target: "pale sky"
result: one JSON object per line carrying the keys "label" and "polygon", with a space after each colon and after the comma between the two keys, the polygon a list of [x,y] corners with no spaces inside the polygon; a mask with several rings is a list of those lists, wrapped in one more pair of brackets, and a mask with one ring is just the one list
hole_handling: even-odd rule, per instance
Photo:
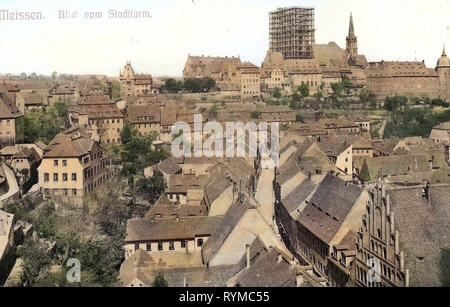
{"label": "pale sky", "polygon": [[[76,74],[105,74],[116,77],[127,60],[131,60],[136,71],[157,76],[181,76],[188,55],[239,56],[260,66],[268,49],[269,12],[279,7],[300,6],[315,8],[316,43],[326,43],[334,41],[343,48],[348,31],[349,13],[353,13],[360,54],[365,54],[369,61],[388,60],[425,60],[427,66],[434,68],[445,43],[450,54],[450,0],[442,0],[246,0],[72,0],[0,0],[0,10],[42,11],[45,19],[40,21],[0,21],[0,73],[28,73],[49,74],[53,71]],[[152,19],[124,20],[113,20],[106,18],[109,9],[126,10],[148,10],[152,14]],[[85,11],[103,11],[105,16],[102,20],[58,20],[58,10],[77,10],[83,17]]]}

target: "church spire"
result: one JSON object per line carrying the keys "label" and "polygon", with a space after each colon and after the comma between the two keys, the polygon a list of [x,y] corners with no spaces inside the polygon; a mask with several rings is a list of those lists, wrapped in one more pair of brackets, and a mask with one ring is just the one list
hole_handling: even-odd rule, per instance
{"label": "church spire", "polygon": [[352,13],[350,13],[350,17],[349,32],[349,37],[355,36],[354,27]]}
{"label": "church spire", "polygon": [[447,55],[446,54],[445,45],[444,43],[443,50],[442,57],[446,57]]}

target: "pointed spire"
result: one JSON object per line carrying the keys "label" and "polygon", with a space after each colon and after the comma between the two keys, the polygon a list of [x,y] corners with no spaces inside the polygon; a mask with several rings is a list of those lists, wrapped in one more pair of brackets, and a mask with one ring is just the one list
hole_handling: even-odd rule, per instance
{"label": "pointed spire", "polygon": [[350,13],[350,18],[349,33],[349,37],[351,37],[355,35],[354,31],[354,27],[352,13]]}
{"label": "pointed spire", "polygon": [[445,49],[445,45],[444,43],[443,50],[442,57],[446,57],[447,56],[446,53]]}

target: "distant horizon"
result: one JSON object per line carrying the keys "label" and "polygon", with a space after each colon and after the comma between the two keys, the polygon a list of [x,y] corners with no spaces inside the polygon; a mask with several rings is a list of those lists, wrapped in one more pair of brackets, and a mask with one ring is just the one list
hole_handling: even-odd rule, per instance
{"label": "distant horizon", "polygon": [[[268,49],[269,12],[281,7],[299,6],[315,8],[316,44],[327,44],[333,41],[343,49],[348,31],[349,15],[353,13],[356,34],[358,38],[359,53],[365,55],[369,62],[384,61],[424,61],[428,68],[434,68],[445,43],[450,51],[450,1],[442,0],[423,1],[417,0],[370,1],[366,0],[305,0],[299,5],[298,1],[290,0],[271,1],[263,0],[256,3],[250,0],[178,0],[156,1],[130,0],[124,5],[123,1],[113,0],[109,1],[103,0],[94,1],[78,0],[78,6],[67,0],[37,0],[28,2],[13,0],[5,0],[0,6],[0,10],[35,12],[42,11],[43,19],[26,21],[0,20],[0,39],[5,43],[0,50],[0,74],[35,74],[50,76],[54,70],[59,74],[80,75],[103,75],[115,79],[127,61],[131,61],[136,73],[148,73],[157,78],[170,77],[181,78],[187,56],[234,56],[261,66]],[[84,16],[84,11],[103,12],[102,19],[58,19],[60,9],[68,14],[76,10],[79,16]],[[108,18],[108,10],[116,10],[121,14],[137,14],[142,11],[150,12],[152,18],[114,19]]]}

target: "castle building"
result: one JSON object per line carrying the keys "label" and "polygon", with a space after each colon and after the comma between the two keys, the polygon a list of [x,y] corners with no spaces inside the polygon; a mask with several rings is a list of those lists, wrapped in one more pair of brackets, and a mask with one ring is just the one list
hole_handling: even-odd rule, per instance
{"label": "castle building", "polygon": [[445,45],[443,50],[442,55],[438,61],[436,68],[436,71],[439,77],[439,81],[440,93],[441,97],[446,97],[444,98],[450,99],[450,59],[446,56]]}
{"label": "castle building", "polygon": [[439,78],[437,72],[433,69],[427,68],[424,62],[394,62],[383,61],[379,62],[373,62],[369,64],[366,70],[367,80],[367,88],[373,92],[378,100],[382,100],[387,97],[398,96],[405,96],[410,98],[417,97],[425,97],[434,98],[439,96],[440,92]]}
{"label": "castle building", "polygon": [[239,57],[227,57],[193,56],[189,55],[184,68],[183,72],[183,76],[185,79],[190,78],[204,78],[208,77],[214,79],[216,82],[216,84],[227,83],[236,83],[237,75],[236,69],[242,63]]}
{"label": "castle building", "polygon": [[159,94],[159,87],[153,86],[153,79],[151,75],[147,74],[136,74],[131,64],[131,62],[127,62],[124,68],[123,72],[120,73],[121,95],[124,99],[128,96],[146,96],[152,94]]}

